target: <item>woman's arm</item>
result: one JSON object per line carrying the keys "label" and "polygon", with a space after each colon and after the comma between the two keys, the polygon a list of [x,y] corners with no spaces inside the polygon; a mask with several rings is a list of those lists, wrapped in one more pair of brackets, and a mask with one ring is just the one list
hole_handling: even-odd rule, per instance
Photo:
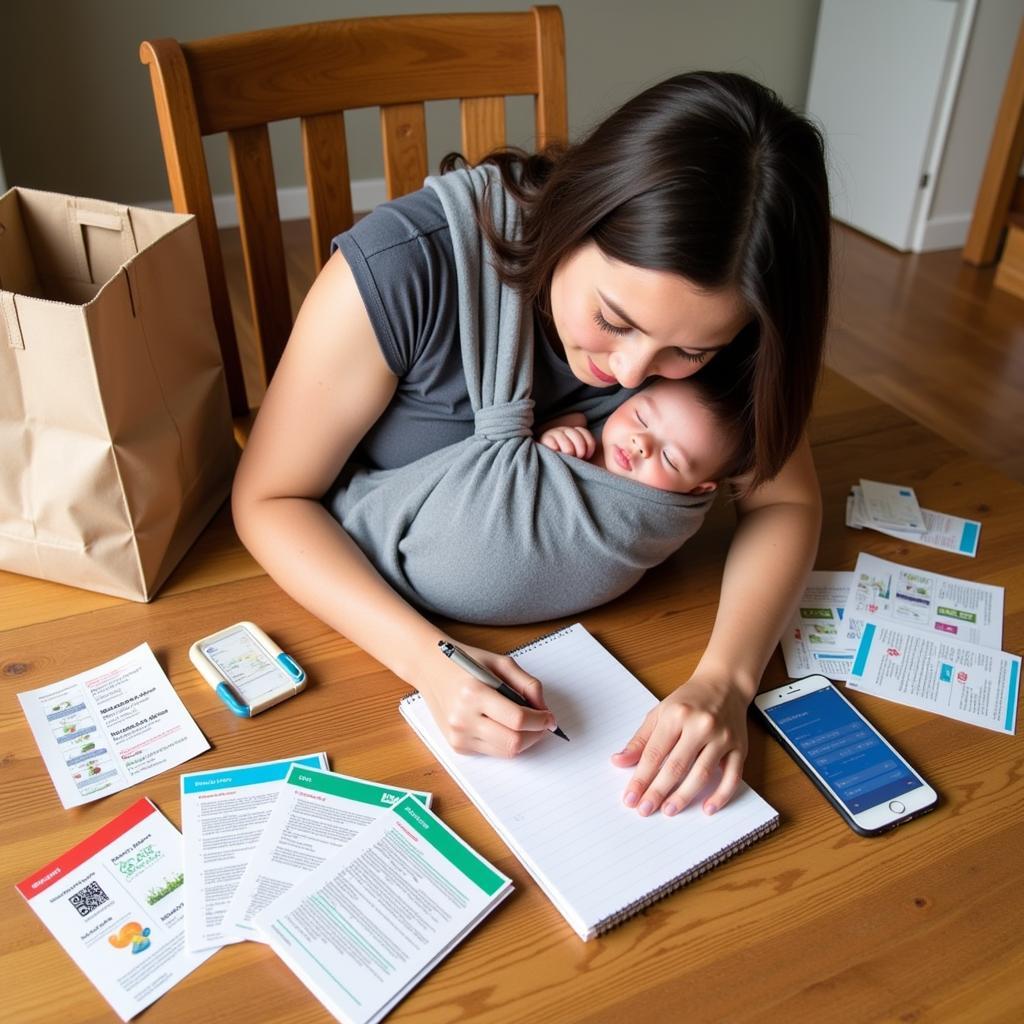
{"label": "woman's arm", "polygon": [[726,559],[718,611],[709,643],[691,678],[652,710],[625,748],[612,759],[619,767],[636,767],[623,798],[645,815],[660,809],[667,814],[677,813],[700,793],[721,765],[722,779],[703,805],[708,814],[727,803],[738,787],[747,750],[746,709],[756,693],[765,666],[796,605],[816,555],[821,523],[821,497],[809,445],[805,437],[776,478],[738,503],[740,519]]}
{"label": "woman's arm", "polygon": [[[459,670],[436,650],[441,632],[401,598],[388,585],[320,501],[359,442],[389,404],[398,383],[384,359],[349,267],[340,253],[335,253],[318,276],[302,307],[243,454],[233,487],[232,508],[238,536],[276,582],[308,610],[353,641],[401,678],[421,691],[448,740],[456,749],[510,756],[535,743],[554,722],[548,710],[524,710]],[[541,709],[545,708],[539,684],[508,659],[476,650],[476,656]]]}

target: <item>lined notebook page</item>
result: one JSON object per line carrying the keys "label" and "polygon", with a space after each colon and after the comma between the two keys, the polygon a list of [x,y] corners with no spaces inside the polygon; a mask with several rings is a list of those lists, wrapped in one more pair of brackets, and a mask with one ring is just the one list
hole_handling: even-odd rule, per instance
{"label": "lined notebook page", "polygon": [[401,702],[402,714],[495,828],[577,932],[585,939],[609,926],[696,871],[705,869],[776,825],[777,813],[744,783],[729,805],[710,817],[702,813],[700,798],[673,819],[657,814],[644,818],[622,804],[622,794],[632,772],[611,765],[610,755],[623,747],[657,699],[578,623],[513,653],[518,664],[542,681],[547,701],[570,742],[551,735],[512,761],[454,753],[418,694]]}

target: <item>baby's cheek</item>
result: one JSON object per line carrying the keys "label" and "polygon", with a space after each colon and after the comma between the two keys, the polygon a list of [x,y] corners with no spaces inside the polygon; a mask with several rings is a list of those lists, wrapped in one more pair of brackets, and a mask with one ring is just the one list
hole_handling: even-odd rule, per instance
{"label": "baby's cheek", "polygon": [[650,464],[649,469],[648,484],[661,490],[679,493],[684,493],[693,486],[678,473],[673,472],[661,464]]}
{"label": "baby's cheek", "polygon": [[649,462],[645,468],[644,478],[644,482],[653,487],[664,490],[673,488],[672,482],[668,479],[668,475],[664,468],[658,463]]}

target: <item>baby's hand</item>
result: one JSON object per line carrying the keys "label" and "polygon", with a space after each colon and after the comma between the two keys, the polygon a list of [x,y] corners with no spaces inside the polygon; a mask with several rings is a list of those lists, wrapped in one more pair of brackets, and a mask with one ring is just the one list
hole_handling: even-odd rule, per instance
{"label": "baby's hand", "polygon": [[555,451],[587,460],[593,455],[596,448],[596,444],[594,436],[588,428],[579,426],[555,426],[544,431],[539,438],[540,443]]}

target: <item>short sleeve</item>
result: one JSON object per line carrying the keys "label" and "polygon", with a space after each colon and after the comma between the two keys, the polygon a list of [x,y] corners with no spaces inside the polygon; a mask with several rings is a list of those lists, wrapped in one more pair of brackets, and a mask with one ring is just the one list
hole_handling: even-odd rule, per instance
{"label": "short sleeve", "polygon": [[450,336],[452,323],[457,321],[457,291],[449,231],[440,203],[432,189],[426,189],[381,205],[333,241],[332,249],[340,249],[352,272],[388,367],[402,380],[411,374],[420,360],[435,349],[440,333]]}

